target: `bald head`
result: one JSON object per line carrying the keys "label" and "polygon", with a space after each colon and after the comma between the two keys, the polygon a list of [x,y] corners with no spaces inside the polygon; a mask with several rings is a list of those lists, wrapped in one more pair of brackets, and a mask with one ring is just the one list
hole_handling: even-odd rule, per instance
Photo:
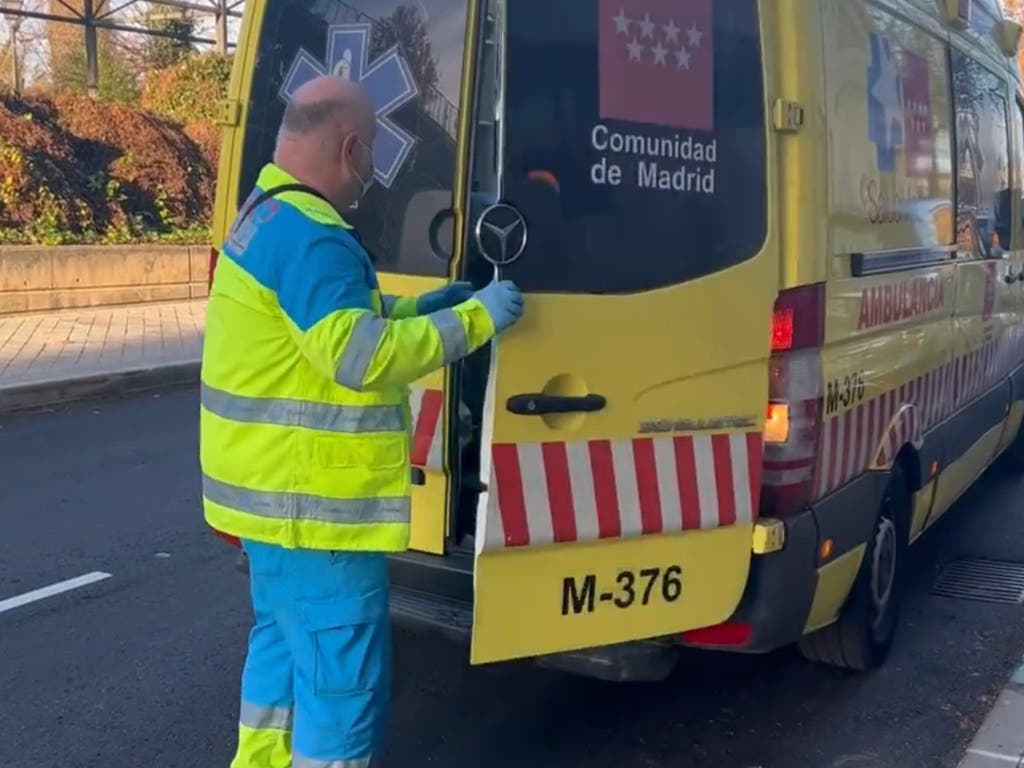
{"label": "bald head", "polygon": [[286,108],[282,124],[282,132],[287,134],[306,135],[325,129],[348,130],[357,130],[372,122],[374,110],[360,85],[343,78],[329,75],[315,78],[297,89]]}
{"label": "bald head", "polygon": [[348,208],[358,197],[364,182],[372,178],[372,146],[376,133],[375,108],[360,86],[342,77],[328,75],[315,78],[296,90],[286,107],[280,128],[274,158],[275,163],[302,182],[325,194],[340,208]]}

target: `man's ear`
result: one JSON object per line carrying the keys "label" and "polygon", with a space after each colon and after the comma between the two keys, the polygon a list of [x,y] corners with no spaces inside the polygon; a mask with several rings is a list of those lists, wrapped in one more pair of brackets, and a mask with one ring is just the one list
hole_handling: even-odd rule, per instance
{"label": "man's ear", "polygon": [[351,159],[355,151],[356,137],[354,133],[347,133],[342,140],[342,152],[344,157]]}

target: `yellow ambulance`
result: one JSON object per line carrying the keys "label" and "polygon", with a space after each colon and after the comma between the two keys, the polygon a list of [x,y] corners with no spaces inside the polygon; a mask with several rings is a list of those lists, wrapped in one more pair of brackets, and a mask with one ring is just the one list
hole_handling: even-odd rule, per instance
{"label": "yellow ambulance", "polygon": [[797,642],[809,659],[863,671],[883,662],[897,628],[906,549],[1002,454],[1023,461],[1024,107],[1016,58],[1021,28],[984,0],[248,0],[226,104],[215,225],[218,243],[270,157],[286,100],[307,79],[330,71],[361,83],[378,106],[375,185],[355,210],[345,212],[376,260],[385,292],[414,294],[460,278],[484,284],[497,273],[518,283],[527,296],[527,315],[515,329],[467,361],[419,382],[412,393],[411,456],[415,474],[412,551],[392,558],[394,615],[463,640],[474,665],[520,658],[605,679],[658,679],[669,672],[682,645],[759,653]]}

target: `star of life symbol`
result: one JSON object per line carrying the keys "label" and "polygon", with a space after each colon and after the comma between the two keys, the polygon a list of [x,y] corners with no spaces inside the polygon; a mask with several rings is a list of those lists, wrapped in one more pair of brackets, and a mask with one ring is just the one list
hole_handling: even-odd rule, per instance
{"label": "star of life symbol", "polygon": [[684,30],[677,26],[673,18],[668,18],[667,24],[659,24],[647,13],[635,19],[627,16],[624,9],[620,8],[613,20],[616,27],[616,34],[624,37],[629,62],[652,64],[656,66],[672,66],[680,70],[690,70],[692,56],[701,45],[705,32],[693,22],[688,29]]}
{"label": "star of life symbol", "polygon": [[322,62],[304,49],[300,49],[286,75],[279,91],[279,97],[287,103],[298,88],[315,77],[331,74],[342,76],[361,85],[376,108],[378,132],[374,145],[375,179],[384,186],[390,188],[404,165],[415,143],[415,138],[390,119],[391,114],[417,96],[419,91],[407,61],[399,54],[397,45],[391,47],[371,63],[368,59],[371,36],[371,25],[367,23],[331,25],[327,32],[326,60]]}

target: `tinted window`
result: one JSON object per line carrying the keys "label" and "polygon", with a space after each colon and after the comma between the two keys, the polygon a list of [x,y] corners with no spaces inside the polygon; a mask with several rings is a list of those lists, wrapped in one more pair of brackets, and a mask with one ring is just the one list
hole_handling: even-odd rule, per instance
{"label": "tinted window", "polygon": [[505,273],[531,291],[621,293],[655,288],[697,278],[749,259],[760,250],[766,233],[764,105],[756,0],[614,0],[595,0],[588,3],[517,0],[508,3],[505,108],[504,197],[522,210],[530,226],[527,250]]}
{"label": "tinted window", "polygon": [[893,13],[863,2],[826,4],[825,47],[830,53],[825,62],[830,163],[831,241],[835,254],[882,253],[908,249],[934,249],[933,258],[945,255],[937,246],[950,246],[954,240],[953,118],[948,45],[925,29]]}
{"label": "tinted window", "polygon": [[1005,83],[976,61],[958,51],[953,51],[953,67],[957,164],[957,240],[962,250],[987,255],[996,234],[1004,249],[1010,246],[1010,218],[1009,157],[1007,123],[1008,117]]}
{"label": "tinted window", "polygon": [[[331,67],[361,81],[382,110],[374,157],[377,173],[374,185],[356,210],[343,213],[356,226],[382,271],[442,276],[447,274],[447,261],[436,256],[428,246],[428,224],[439,211],[450,207],[455,165],[455,143],[466,16],[466,0],[352,0],[275,0],[268,2],[258,52],[246,130],[240,196],[247,196],[262,166],[270,160],[285,104],[281,91]],[[444,252],[450,253],[450,233],[442,232]]]}

